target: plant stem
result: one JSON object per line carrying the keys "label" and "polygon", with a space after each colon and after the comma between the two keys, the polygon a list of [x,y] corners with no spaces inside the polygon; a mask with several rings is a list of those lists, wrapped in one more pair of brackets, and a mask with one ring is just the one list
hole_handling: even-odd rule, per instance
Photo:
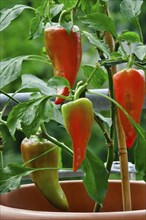
{"label": "plant stem", "polygon": [[129,60],[126,67],[128,68],[126,69],[129,69],[133,66],[134,62],[134,58],[133,54],[130,54]]}
{"label": "plant stem", "polygon": [[52,23],[50,19],[50,0],[48,0],[46,3],[45,9],[44,12],[44,17],[47,18],[51,25],[51,23]]}
{"label": "plant stem", "polygon": [[61,26],[62,21],[66,15],[67,15],[71,12],[68,10],[63,10],[59,18],[58,24],[59,23]]}
{"label": "plant stem", "polygon": [[0,169],[3,169],[4,165],[3,158],[3,151],[2,138],[0,136]]}
{"label": "plant stem", "polygon": [[138,17],[135,18],[137,19],[135,19],[137,27],[139,31],[141,41],[143,44],[143,35],[141,27],[139,21]]}
{"label": "plant stem", "polygon": [[[3,153],[1,149],[0,150],[0,169],[3,169],[4,168],[3,157]],[[1,147],[0,146],[0,148],[1,148]]]}
{"label": "plant stem", "polygon": [[145,71],[146,71],[146,66],[144,66],[135,61],[134,64],[136,66],[137,66]]}
{"label": "plant stem", "polygon": [[103,123],[103,122],[100,118],[99,116],[94,114],[94,118],[96,122],[97,122],[100,127],[102,131],[104,136],[105,136],[106,142],[107,140],[108,145],[111,145],[112,140],[111,139],[108,133],[105,129]]}
{"label": "plant stem", "polygon": [[113,161],[114,157],[113,146],[113,141],[106,130],[105,130],[102,120],[98,117],[99,116],[94,114],[94,118],[96,122],[97,122],[101,129],[106,140],[108,148],[108,152],[107,159],[106,168],[109,174],[110,174],[111,168]]}
{"label": "plant stem", "polygon": [[71,21],[73,26],[74,20],[74,15],[76,11],[77,7],[78,8],[81,1],[82,0],[77,0],[73,7],[70,9],[71,13]]}
{"label": "plant stem", "polygon": [[12,97],[10,94],[9,96],[9,94],[2,90],[0,90],[0,92],[6,96],[11,100],[12,100],[18,104],[20,103],[18,100],[13,97],[15,94],[14,92]]}
{"label": "plant stem", "polygon": [[100,66],[99,62],[98,64],[97,62],[95,67],[88,78],[87,77],[86,83],[89,84],[94,75],[96,71]]}
{"label": "plant stem", "polygon": [[28,166],[26,165],[37,159],[47,154],[53,150],[57,148],[57,146],[56,146],[52,148],[48,150],[47,150],[36,157],[33,158],[29,160],[22,164],[24,165],[21,166]]}
{"label": "plant stem", "polygon": [[[108,145],[107,144],[108,148],[107,157],[106,168],[108,171],[110,176],[110,174],[112,165],[114,158],[114,148],[113,141],[110,141]],[[112,124],[110,128],[110,140],[113,140],[115,127],[115,106],[113,102],[111,104],[110,116],[111,115]],[[106,68],[108,73],[109,82],[109,86],[110,96],[113,100],[114,98],[113,83],[113,79],[112,81],[113,76],[112,72],[110,68]]]}
{"label": "plant stem", "polygon": [[94,206],[93,212],[100,212],[100,211],[102,207],[99,203],[96,202]]}
{"label": "plant stem", "polygon": [[16,99],[14,97],[16,93],[16,92],[12,94],[14,95],[10,96],[9,94],[2,90],[0,90],[0,92],[9,98],[2,110],[1,115],[1,119],[2,117],[2,116],[4,113],[10,101],[12,100],[18,104],[21,103]]}
{"label": "plant stem", "polygon": [[72,156],[73,156],[73,151],[67,146],[63,143],[58,141],[58,140],[48,134],[44,124],[41,126],[41,127],[43,134],[44,137],[48,140],[60,147],[64,150],[69,154]]}
{"label": "plant stem", "polygon": [[131,209],[131,198],[130,185],[129,180],[128,163],[128,159],[126,145],[125,136],[121,123],[120,118],[118,112],[117,115],[116,120],[118,140],[119,156],[120,164],[121,174],[121,178],[122,182],[121,183],[122,187],[122,191],[123,209],[125,211],[130,211]]}
{"label": "plant stem", "polygon": [[[108,74],[109,90],[110,91],[109,96],[113,99],[114,99],[114,95],[113,80],[113,75],[116,70],[116,66],[114,65],[113,64],[112,68],[108,66],[104,68],[106,68]],[[113,142],[112,140],[112,144],[108,145],[108,150],[107,157],[106,168],[108,171],[110,176],[110,174],[112,165],[114,158],[114,147]],[[110,114],[112,122],[109,133],[110,133],[110,139],[113,140],[115,127],[115,106],[113,102],[111,103]],[[110,52],[113,52],[115,49],[115,43],[113,37],[111,33],[105,32],[104,39],[105,41],[108,45],[110,49]],[[104,12],[109,16],[109,11],[107,5]]]}
{"label": "plant stem", "polygon": [[73,19],[76,9],[78,8],[81,1],[82,0],[77,0],[76,2],[70,9],[62,11],[62,13],[60,15],[59,20],[59,24],[61,24],[64,18],[64,17],[70,13],[71,13],[71,21],[73,26]]}
{"label": "plant stem", "polygon": [[110,67],[115,66],[117,64],[127,63],[128,59],[123,59],[119,58],[116,60],[110,60],[106,59],[102,60],[104,59],[97,61],[99,62],[101,66]]}

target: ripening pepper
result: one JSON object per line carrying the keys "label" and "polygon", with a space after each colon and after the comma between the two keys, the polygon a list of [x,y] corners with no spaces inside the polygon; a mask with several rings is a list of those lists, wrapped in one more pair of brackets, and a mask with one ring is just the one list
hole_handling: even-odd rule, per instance
{"label": "ripening pepper", "polygon": [[[75,82],[78,70],[81,62],[82,52],[81,43],[81,39],[79,30],[77,26],[73,26],[73,27],[69,34],[63,27],[57,26],[53,26],[45,29],[44,35],[45,45],[46,50],[54,69],[54,76],[60,76],[65,78],[69,81],[71,89],[73,87]],[[68,96],[69,95],[69,91],[67,87],[58,90],[58,95]],[[57,97],[55,101],[55,104],[61,104],[64,100],[61,98]]]}
{"label": "ripening pepper", "polygon": [[73,171],[75,172],[79,167],[84,159],[86,154],[86,150],[90,136],[93,123],[94,119],[94,115],[92,102],[86,98],[81,98],[79,99],[62,105],[62,112],[65,126],[71,138],[73,147],[73,153],[74,151],[73,158]]}
{"label": "ripening pepper", "polygon": [[[22,141],[21,146],[21,151],[24,162],[26,162],[36,157],[39,157],[34,160],[28,163],[27,166],[33,168],[51,168],[49,169],[36,171],[32,172],[30,176],[32,180],[43,195],[56,207],[62,210],[67,211],[68,209],[68,203],[65,195],[60,185],[58,175],[58,166],[59,160],[58,162],[60,151],[59,147],[54,145],[54,144],[45,139],[41,139],[36,136],[32,136],[28,139],[26,138]],[[39,156],[44,153],[49,150],[51,150],[50,151],[42,156]]]}
{"label": "ripening pepper", "polygon": [[[136,123],[140,124],[140,117],[144,100],[144,86],[145,80],[144,73],[142,70],[130,69],[126,69],[118,72],[113,76],[114,89],[116,101],[122,106],[133,119]],[[136,132],[132,124],[122,111],[123,110],[118,109],[120,116],[120,117],[124,132],[125,132],[126,142],[127,148],[131,148],[136,138]]]}

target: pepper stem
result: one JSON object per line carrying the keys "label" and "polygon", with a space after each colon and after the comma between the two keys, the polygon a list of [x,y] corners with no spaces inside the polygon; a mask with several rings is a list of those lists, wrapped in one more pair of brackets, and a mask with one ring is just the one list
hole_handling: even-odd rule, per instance
{"label": "pepper stem", "polygon": [[134,58],[133,54],[130,54],[129,60],[126,67],[128,68],[126,69],[129,69],[133,66],[134,62]]}
{"label": "pepper stem", "polygon": [[100,64],[97,63],[95,67],[88,78],[87,79],[85,83],[83,85],[81,81],[79,85],[78,83],[78,87],[74,95],[74,100],[75,100],[79,99],[80,95],[85,91],[88,85],[95,73],[98,68],[99,68]]}
{"label": "pepper stem", "polygon": [[79,99],[81,94],[85,91],[88,85],[88,83],[84,83],[83,85],[79,86],[74,95],[74,100],[75,100]]}

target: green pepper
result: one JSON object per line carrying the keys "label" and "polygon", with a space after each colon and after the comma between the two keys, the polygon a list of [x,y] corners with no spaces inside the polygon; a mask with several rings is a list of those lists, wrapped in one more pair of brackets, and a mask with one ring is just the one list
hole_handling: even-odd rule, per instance
{"label": "green pepper", "polygon": [[73,149],[74,153],[73,160],[73,170],[76,171],[79,167],[84,159],[86,154],[86,150],[90,136],[93,123],[94,119],[94,114],[92,102],[86,98],[81,98],[79,99],[62,105],[62,112],[66,129],[70,135],[72,140]]}
{"label": "green pepper", "polygon": [[[29,163],[27,163],[28,167],[35,168],[50,168],[50,169],[34,171],[30,175],[32,180],[35,184],[36,186],[47,199],[56,207],[62,210],[67,211],[68,209],[68,203],[65,195],[60,185],[59,181],[58,170],[60,149],[52,143],[45,139],[41,139],[36,136],[32,136],[28,139],[26,138],[22,141],[21,145],[21,149],[22,155],[24,161]],[[27,162],[31,159],[32,161]],[[48,151],[46,154],[44,152]],[[37,158],[33,160],[32,159],[34,158]]]}

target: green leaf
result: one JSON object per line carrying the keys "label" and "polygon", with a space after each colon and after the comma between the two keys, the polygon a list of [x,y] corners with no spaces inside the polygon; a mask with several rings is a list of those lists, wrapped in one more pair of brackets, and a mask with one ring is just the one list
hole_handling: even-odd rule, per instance
{"label": "green leaf", "polygon": [[[96,88],[100,88],[107,80],[107,75],[102,68],[98,68],[95,73],[93,77],[90,82],[92,86]],[[88,78],[92,72],[95,67],[91,65],[86,65],[82,66],[82,67],[84,71],[85,76]]]}
{"label": "green leaf", "polygon": [[127,19],[130,21],[134,20],[140,13],[141,11],[141,7],[143,3],[143,0],[123,0],[120,5],[120,8],[121,12],[126,18]]}
{"label": "green leaf", "polygon": [[81,3],[81,7],[82,11],[86,13],[87,14],[88,12],[88,14],[92,12],[98,12],[96,11],[100,12],[99,11],[101,12],[102,8],[103,9],[101,4],[96,0],[89,1],[85,0],[82,0]]}
{"label": "green leaf", "polygon": [[10,191],[12,189],[14,189],[19,188],[20,184],[20,183],[22,176],[28,175],[34,170],[17,164],[9,164],[9,165],[5,167],[6,168],[0,170],[0,193],[4,193]]}
{"label": "green leaf", "polygon": [[40,16],[37,16],[31,20],[30,27],[29,36],[29,40],[38,38],[43,32],[44,27],[43,20]]}
{"label": "green leaf", "polygon": [[38,130],[38,129],[43,122],[48,122],[51,120],[52,116],[52,104],[48,98],[40,98],[36,100],[31,100],[27,102],[21,103],[14,107],[10,113],[8,117],[7,122],[9,129],[9,130],[13,138],[16,130],[22,128],[26,136],[28,137],[33,134],[35,134]]}
{"label": "green leaf", "polygon": [[61,89],[65,87],[68,87],[70,90],[70,85],[68,80],[63,77],[57,76],[53,76],[55,77],[50,78],[48,82],[48,86],[51,88],[55,89],[56,90]]}
{"label": "green leaf", "polygon": [[98,31],[104,31],[109,32],[116,38],[118,37],[116,31],[115,22],[108,16],[102,13],[97,12],[97,13],[88,14],[85,16],[81,18],[83,23],[87,24],[88,25]]}
{"label": "green leaf", "polygon": [[2,124],[0,124],[0,135],[2,138],[2,142],[4,147],[7,146],[11,147],[10,148],[14,146],[14,141],[10,134],[10,133],[6,125]]}
{"label": "green leaf", "polygon": [[106,169],[105,168],[103,161],[102,161],[96,156],[88,150],[87,149],[87,154],[85,159],[83,162],[82,166],[83,170],[85,173],[83,181],[86,189],[92,199],[100,204],[102,204],[104,200],[106,193],[108,185],[108,173]]}
{"label": "green leaf", "polygon": [[0,89],[4,88],[7,85],[17,79],[20,75],[21,69],[22,69],[21,65],[22,67],[22,62],[28,58],[30,56],[21,56],[23,57],[18,57],[10,59],[11,60],[1,61],[0,64],[1,68],[0,69]]}
{"label": "green leaf", "polygon": [[100,2],[96,2],[93,6],[91,5],[90,9],[89,8],[89,4],[86,0],[87,7],[87,10],[89,10],[93,13],[95,12],[99,12],[103,13],[104,11],[105,6],[106,8],[105,3],[106,1],[108,0],[105,0],[105,2],[104,1]]}
{"label": "green leaf", "polygon": [[[23,165],[12,163],[2,169],[0,169],[0,193],[4,193],[14,189],[16,189],[20,187],[21,178],[24,176],[29,175],[33,172],[36,171],[43,170],[47,170],[52,168],[50,167],[30,168]],[[61,156],[61,150],[60,148],[59,155],[58,167],[59,169],[62,165]],[[50,150],[43,153],[35,158],[33,158],[33,160],[39,157],[44,155],[45,154],[49,153]]]}
{"label": "green leaf", "polygon": [[98,39],[97,38],[96,36],[88,32],[84,31],[83,30],[84,35],[88,38],[89,42],[94,45],[108,56],[110,56],[109,48],[108,48],[107,44],[106,44],[102,41]]}
{"label": "green leaf", "polygon": [[64,4],[64,8],[67,9],[71,8],[76,2],[76,0],[59,0],[57,1],[61,4]]}
{"label": "green leaf", "polygon": [[146,56],[146,45],[138,44],[140,45],[137,45],[134,49],[134,54],[141,60],[143,60]]}
{"label": "green leaf", "polygon": [[[146,177],[146,131],[142,130],[141,132],[143,133],[143,139],[139,132],[137,132],[137,138],[138,140],[137,145],[136,145],[134,154],[135,158],[135,165],[136,169],[138,172],[143,174],[144,178]],[[145,180],[146,182],[146,179]]]}
{"label": "green leaf", "polygon": [[52,88],[48,87],[47,83],[40,79],[34,75],[30,74],[23,74],[21,78],[22,78],[22,82],[20,87],[19,90],[19,91],[25,89],[30,89],[32,91],[39,91],[43,94],[49,96],[51,96],[56,95],[56,91]]}
{"label": "green leaf", "polygon": [[125,41],[127,41],[129,43],[136,43],[141,42],[140,37],[136,32],[128,31],[124,31],[124,32],[120,34],[119,39]]}
{"label": "green leaf", "polygon": [[56,4],[52,9],[51,7],[50,12],[52,19],[54,17],[61,12],[64,6],[64,4]]}
{"label": "green leaf", "polygon": [[16,5],[12,8],[8,9],[4,9],[1,11],[0,24],[0,31],[4,30],[11,22],[13,20],[19,16],[25,8],[26,9],[33,9],[33,8],[26,5]]}
{"label": "green leaf", "polygon": [[113,62],[113,60],[117,60],[117,59],[122,57],[122,54],[118,52],[114,52],[110,53],[110,58]]}
{"label": "green leaf", "polygon": [[7,85],[20,77],[21,73],[22,65],[23,61],[27,60],[43,62],[46,62],[44,58],[44,57],[36,55],[28,55],[26,56],[22,56],[14,58],[7,60],[5,60],[0,62],[0,89],[4,88]]}
{"label": "green leaf", "polygon": [[57,105],[53,105],[52,111],[53,117],[52,115],[52,120],[53,120],[60,124],[64,126],[64,122],[63,117],[59,108]]}

